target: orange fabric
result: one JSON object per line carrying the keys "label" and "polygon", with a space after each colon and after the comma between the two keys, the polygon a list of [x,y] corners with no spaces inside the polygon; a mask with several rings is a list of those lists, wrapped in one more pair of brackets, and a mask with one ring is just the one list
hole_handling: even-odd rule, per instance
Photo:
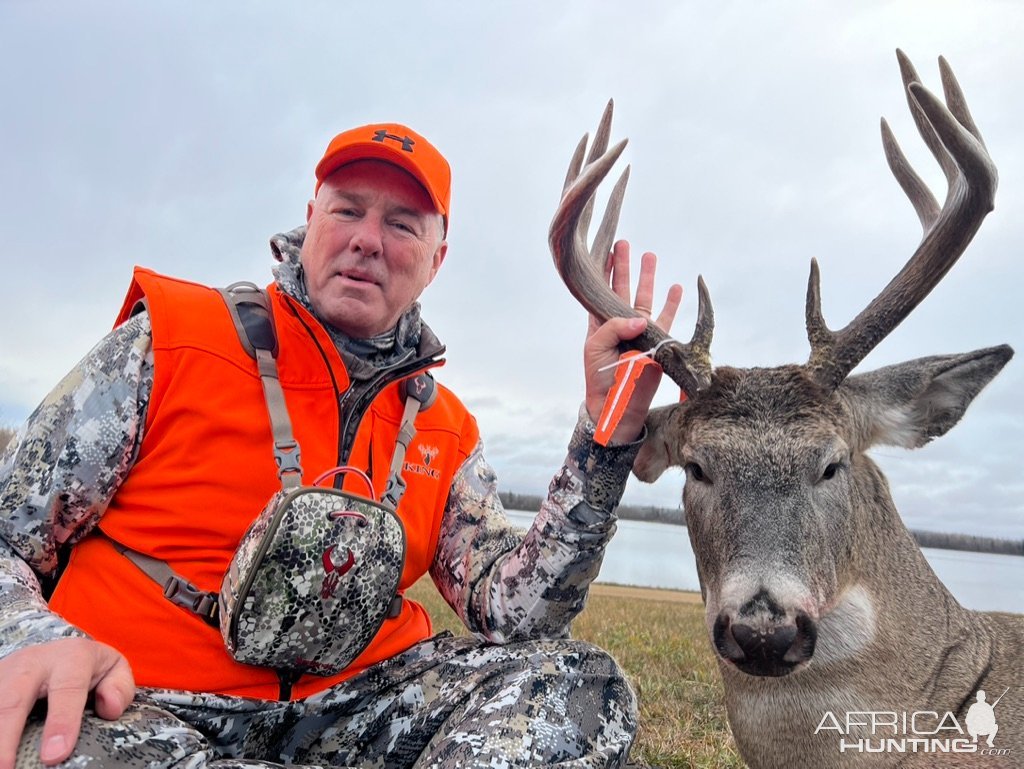
{"label": "orange fabric", "polygon": [[418,180],[428,193],[438,213],[442,214],[447,222],[450,212],[451,174],[449,163],[438,150],[422,136],[406,126],[394,123],[382,123],[362,126],[342,132],[333,138],[315,170],[316,182],[315,191],[319,191],[321,184],[329,175],[342,166],[359,160],[370,159],[382,160],[401,167]]}
{"label": "orange fabric", "polygon": [[[152,324],[156,373],[141,448],[134,466],[99,524],[113,540],[162,560],[203,590],[216,592],[242,533],[279,487],[273,458],[271,430],[255,363],[242,348],[222,298],[212,289],[138,269],[118,322],[124,321],[137,301],[145,297]],[[161,588],[99,536],[77,544],[49,606],[97,639],[118,648],[129,659],[138,685],[275,699],[279,681],[273,670],[236,663],[228,654],[218,631],[163,598]],[[279,342],[279,372],[295,435],[301,446],[305,484],[339,463],[338,395],[349,386],[344,364],[326,333],[306,310],[271,286],[272,309]],[[416,418],[417,433],[407,454],[405,478],[409,486],[398,510],[407,534],[407,554],[400,589],[406,589],[430,568],[451,480],[479,439],[474,419],[450,392],[439,385],[437,402]],[[403,410],[396,382],[377,396],[361,420],[348,463],[370,469],[377,497],[383,493]],[[398,618],[387,620],[372,643],[348,669],[333,677],[304,676],[293,688],[293,699],[311,695],[407,648],[431,634],[429,617],[421,606],[407,599]],[[357,493],[364,493],[364,485],[355,477],[345,481]]]}

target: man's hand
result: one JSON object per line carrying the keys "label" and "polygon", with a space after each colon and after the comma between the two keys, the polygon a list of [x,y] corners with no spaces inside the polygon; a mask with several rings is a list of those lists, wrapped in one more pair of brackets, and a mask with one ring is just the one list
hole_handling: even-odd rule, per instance
{"label": "man's hand", "polygon": [[94,691],[94,710],[101,718],[113,720],[121,716],[134,697],[134,681],[128,661],[112,647],[85,638],[66,638],[19,650],[0,660],[0,769],[13,769],[19,742],[30,712],[39,699],[47,698],[47,713],[41,740],[40,757],[45,765],[54,765],[69,757],[77,741],[89,691]]}
{"label": "man's hand", "polygon": [[[682,287],[677,284],[670,286],[664,306],[657,319],[652,321],[656,256],[649,252],[643,254],[635,299],[633,306],[645,318],[613,318],[602,324],[597,318],[591,316],[587,341],[584,350],[584,359],[586,383],[586,408],[592,420],[597,422],[616,373],[614,369],[598,370],[619,360],[619,342],[633,339],[643,332],[649,322],[654,322],[667,334],[670,330],[682,297]],[[640,378],[628,407],[612,437],[613,443],[625,443],[635,440],[640,434],[653,397],[656,393],[661,376],[656,367],[647,367]],[[630,249],[627,241],[617,241],[606,264],[606,274],[615,293],[628,304],[630,289]]]}

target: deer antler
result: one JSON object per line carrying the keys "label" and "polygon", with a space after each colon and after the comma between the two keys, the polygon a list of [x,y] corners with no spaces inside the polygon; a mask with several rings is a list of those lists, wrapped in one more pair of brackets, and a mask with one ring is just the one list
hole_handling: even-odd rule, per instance
{"label": "deer antler", "polygon": [[[612,246],[629,172],[628,166],[615,185],[593,244],[588,253],[586,243],[596,190],[621,154],[627,142],[623,140],[608,150],[613,104],[610,100],[598,128],[585,165],[583,161],[588,137],[584,135],[570,162],[561,199],[549,230],[549,242],[557,270],[571,293],[589,312],[603,321],[616,317],[641,317],[638,313],[611,290],[604,275],[604,267]],[[655,348],[654,358],[686,394],[692,395],[709,384],[711,379],[710,346],[713,332],[714,320],[710,297],[702,278],[698,277],[698,315],[693,337],[687,345],[672,338],[651,322],[640,336],[626,343],[627,349],[644,351]]]}
{"label": "deer antler", "polygon": [[940,57],[939,63],[946,104],[922,86],[911,62],[902,51],[896,50],[909,106],[921,135],[944,172],[949,190],[942,208],[907,161],[883,117],[881,124],[883,144],[889,167],[913,205],[923,226],[923,239],[907,263],[873,301],[843,329],[835,333],[827,328],[821,312],[820,279],[817,263],[813,259],[807,293],[806,322],[811,351],[807,367],[818,382],[828,388],[836,388],[856,365],[926,297],[962,254],[993,207],[998,174],[969,111],[964,96],[946,60]]}

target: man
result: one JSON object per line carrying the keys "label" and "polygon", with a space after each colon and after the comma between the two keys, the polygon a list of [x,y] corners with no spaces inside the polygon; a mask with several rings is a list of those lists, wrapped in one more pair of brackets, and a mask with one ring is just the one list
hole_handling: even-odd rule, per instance
{"label": "man", "polygon": [[[408,488],[397,510],[408,537],[400,591],[427,572],[476,638],[432,637],[423,607],[405,599],[357,660],[335,676],[307,675],[285,686],[274,670],[233,661],[218,631],[164,598],[160,587],[114,549],[113,540],[163,561],[203,590],[216,592],[243,530],[277,488],[270,429],[255,364],[244,352],[219,293],[204,287],[138,270],[116,327],[39,406],[0,461],[0,767],[47,765],[75,756],[76,766],[251,767],[288,764],[347,766],[619,766],[635,734],[635,698],[617,665],[600,650],[566,638],[614,529],[614,514],[658,378],[647,374],[607,448],[593,443],[593,425],[609,389],[620,341],[638,336],[648,321],[619,319],[592,328],[585,346],[586,401],[566,459],[532,528],[523,537],[506,522],[472,416],[441,386],[436,402],[417,415],[415,441],[435,457],[428,472],[404,472]],[[436,364],[444,349],[420,318],[417,299],[445,261],[450,195],[449,165],[431,144],[404,125],[386,124],[356,128],[335,136],[316,169],[316,195],[307,208],[307,226],[273,239],[275,283],[269,288],[281,383],[308,477],[342,463],[369,470],[378,496],[383,492],[402,410],[400,382]],[[613,288],[629,296],[629,246],[619,243],[610,262]],[[635,304],[651,312],[654,255],[644,258]],[[60,551],[72,554],[47,604],[38,580],[55,576]],[[668,330],[681,290],[674,285],[658,322]]]}
{"label": "man", "polygon": [[968,732],[971,736],[974,743],[978,742],[978,736],[987,736],[987,747],[994,747],[994,739],[998,731],[994,710],[995,704],[986,703],[986,694],[984,690],[978,690],[976,694],[976,702],[971,704],[967,712],[965,721]]}

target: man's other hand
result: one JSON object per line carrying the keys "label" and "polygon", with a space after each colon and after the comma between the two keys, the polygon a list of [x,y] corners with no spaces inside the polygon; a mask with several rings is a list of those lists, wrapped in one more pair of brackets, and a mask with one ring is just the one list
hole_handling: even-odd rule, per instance
{"label": "man's other hand", "polygon": [[126,658],[110,646],[86,638],[66,638],[18,650],[0,660],[0,769],[13,769],[19,742],[30,712],[40,698],[47,700],[47,710],[40,748],[40,758],[45,765],[55,765],[69,757],[77,741],[89,693],[94,691],[94,710],[99,717],[110,720],[120,717],[134,698],[135,687],[132,673]]}
{"label": "man's other hand", "polygon": [[[649,252],[643,254],[633,307],[642,317],[638,318],[613,318],[602,324],[597,318],[591,316],[587,341],[584,350],[584,360],[586,383],[586,408],[592,420],[596,421],[601,413],[606,398],[615,378],[615,369],[600,370],[618,361],[620,353],[619,345],[640,335],[649,323],[655,323],[663,332],[669,333],[682,297],[682,287],[675,283],[669,288],[664,306],[656,318],[652,318],[656,256]],[[661,378],[660,370],[656,367],[648,367],[641,376],[626,411],[612,436],[613,443],[633,442],[640,434],[647,414]],[[605,275],[616,294],[625,302],[630,302],[630,247],[627,241],[617,241],[606,263]]]}

